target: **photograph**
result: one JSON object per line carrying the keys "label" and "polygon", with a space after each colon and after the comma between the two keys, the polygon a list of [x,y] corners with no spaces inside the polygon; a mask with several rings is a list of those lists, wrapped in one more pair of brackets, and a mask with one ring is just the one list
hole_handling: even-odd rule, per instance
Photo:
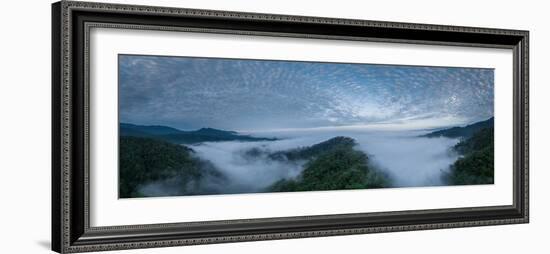
{"label": "photograph", "polygon": [[494,68],[484,68],[274,60],[119,54],[118,59],[119,176],[118,183],[119,198],[129,198],[283,192],[357,190],[387,188],[494,184]]}
{"label": "photograph", "polygon": [[[36,113],[49,107],[28,105],[27,112],[5,126],[16,129],[29,128],[43,140],[42,145],[50,149],[50,155],[29,158],[29,149],[37,144],[25,145],[14,131],[5,132],[16,140],[10,149],[24,148],[24,156],[13,161],[34,163],[23,170],[5,170],[30,174],[28,169],[51,168],[39,177],[3,177],[15,185],[6,189],[19,191],[21,182],[12,179],[33,180],[29,185],[51,190],[10,195],[17,205],[24,203],[33,211],[51,209],[29,219],[37,226],[35,245],[16,241],[15,249],[28,246],[59,253],[83,253],[137,249],[172,253],[197,250],[215,253],[280,253],[319,250],[334,254],[345,246],[388,251],[388,246],[397,248],[393,252],[416,252],[411,246],[419,243],[422,253],[438,253],[452,245],[458,253],[470,252],[474,247],[488,253],[541,245],[544,211],[533,192],[541,192],[546,171],[529,172],[543,165],[532,160],[542,156],[545,127],[532,113],[544,111],[543,94],[529,83],[548,83],[529,72],[546,58],[530,58],[533,49],[544,51],[542,29],[543,8],[535,5],[533,14],[505,5],[494,13],[494,4],[475,6],[480,14],[465,18],[458,5],[450,9],[431,3],[414,3],[399,14],[393,3],[343,4],[339,2],[298,2],[269,6],[248,1],[244,4],[167,2],[160,5],[153,1],[98,2],[58,1],[33,14],[33,22],[46,27],[18,35],[22,41],[36,41],[40,33],[49,34],[51,43],[25,49],[32,51],[7,62],[25,67],[9,84],[20,84],[22,78],[33,78],[23,86],[7,85],[23,92],[7,94],[14,110],[25,101],[14,95],[27,94],[51,107],[50,113]],[[13,224],[8,231],[28,232],[27,226]],[[51,128],[36,128],[42,118],[50,119]],[[44,79],[51,80],[51,87],[44,86]],[[471,11],[471,5],[463,4],[463,10]],[[33,61],[25,61],[25,55],[33,55]],[[455,245],[458,238],[469,244]]]}

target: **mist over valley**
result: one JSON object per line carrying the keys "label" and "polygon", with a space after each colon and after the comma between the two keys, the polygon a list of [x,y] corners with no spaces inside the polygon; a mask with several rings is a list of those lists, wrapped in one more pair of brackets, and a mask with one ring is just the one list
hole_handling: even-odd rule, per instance
{"label": "mist over valley", "polygon": [[[332,128],[306,132],[293,130],[242,133],[204,128],[197,132],[188,132],[190,142],[179,144],[180,139],[166,139],[166,131],[159,131],[160,127],[132,125],[132,130],[128,131],[128,124],[121,124],[122,186],[131,186],[121,193],[121,197],[145,197],[225,194],[325,190],[411,187],[452,185],[453,166],[467,153],[461,148],[472,138],[472,134],[492,127],[492,118],[477,126],[471,127],[459,127],[465,136],[456,135],[458,129],[452,128],[432,132],[425,130],[388,131]],[[136,166],[144,171],[144,176],[129,184],[123,184],[136,176]],[[125,159],[129,154],[131,158],[138,157],[140,162],[133,167]],[[485,180],[480,183],[491,183],[492,179]]]}

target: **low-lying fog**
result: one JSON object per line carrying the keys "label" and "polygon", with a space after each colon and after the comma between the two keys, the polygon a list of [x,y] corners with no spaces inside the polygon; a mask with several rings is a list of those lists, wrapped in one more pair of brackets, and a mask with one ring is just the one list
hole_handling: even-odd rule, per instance
{"label": "low-lying fog", "polygon": [[264,151],[274,152],[313,145],[337,136],[347,136],[355,139],[358,144],[356,148],[369,155],[372,164],[390,175],[394,187],[442,185],[441,176],[458,157],[449,149],[460,140],[445,138],[430,138],[418,137],[424,132],[416,131],[398,131],[390,132],[349,130],[343,131],[315,131],[315,132],[283,131],[267,133],[247,133],[256,136],[281,138],[276,141],[246,142],[235,141],[225,142],[208,142],[191,146],[200,158],[210,161],[229,178],[230,186],[226,186],[228,192],[252,192],[259,191],[266,187],[283,178],[289,178],[297,176],[302,170],[303,162],[285,162],[269,159],[267,155],[251,158],[244,153],[252,148],[259,148]]}

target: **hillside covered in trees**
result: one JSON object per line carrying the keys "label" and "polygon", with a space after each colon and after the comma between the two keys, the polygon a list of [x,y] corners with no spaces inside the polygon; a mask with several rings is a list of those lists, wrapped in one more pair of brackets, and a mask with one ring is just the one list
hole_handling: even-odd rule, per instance
{"label": "hillside covered in trees", "polygon": [[485,184],[494,184],[494,127],[482,129],[476,132],[470,137],[460,142],[453,147],[455,151],[462,155],[450,168],[449,173],[444,176],[449,184],[458,185]]}
{"label": "hillside covered in trees", "polygon": [[306,191],[321,190],[365,189],[372,188],[382,188],[390,186],[390,182],[387,176],[369,164],[369,156],[363,152],[353,149],[357,145],[354,139],[347,137],[336,137],[326,141],[312,146],[274,153],[270,156],[277,159],[300,160],[307,160],[303,170],[299,176],[294,179],[283,179],[270,186],[269,191],[276,192]]}
{"label": "hillside covered in trees", "polygon": [[[203,180],[223,182],[225,179],[221,173],[215,169],[213,165],[207,161],[201,160],[193,155],[193,150],[185,146],[172,144],[167,142],[148,138],[128,137],[124,136],[120,138],[119,179],[119,197],[122,198],[152,196],[162,196],[171,194],[176,195],[214,194],[219,191],[213,189],[209,189],[209,182]],[[157,186],[160,191],[155,191],[155,181],[165,186]]]}
{"label": "hillside covered in trees", "polygon": [[443,175],[444,180],[447,184],[454,185],[491,184],[494,182],[494,118],[492,117],[487,120],[475,123],[462,127],[454,127],[437,131],[424,135],[426,137],[443,137],[458,138],[462,140],[451,149],[461,156],[450,166],[448,173]]}
{"label": "hillside covered in trees", "polygon": [[[246,191],[227,190],[227,186],[232,184],[226,175],[209,161],[200,159],[191,148],[184,145],[176,145],[162,140],[127,136],[122,136],[120,140],[120,179],[119,194],[120,198],[138,197],[241,193],[246,193]],[[291,163],[296,162],[305,162],[303,170],[296,178],[279,180],[261,190],[254,192],[283,192],[317,190],[328,190],[382,188],[390,186],[390,180],[386,175],[369,165],[369,157],[364,153],[353,148],[357,145],[353,139],[346,137],[338,137],[307,147],[302,147],[283,151],[269,152],[253,149],[246,152],[247,158],[252,159],[264,156],[274,163],[279,162]]]}

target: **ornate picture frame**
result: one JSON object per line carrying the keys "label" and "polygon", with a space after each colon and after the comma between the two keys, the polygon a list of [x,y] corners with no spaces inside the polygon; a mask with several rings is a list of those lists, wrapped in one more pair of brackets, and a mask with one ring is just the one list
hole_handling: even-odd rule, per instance
{"label": "ornate picture frame", "polygon": [[[251,241],[418,230],[507,224],[528,223],[529,217],[529,37],[528,31],[359,20],[249,13],[99,3],[63,1],[52,4],[52,249],[57,252],[67,253],[175,246],[246,241]],[[266,36],[286,38],[303,38],[435,46],[454,46],[476,48],[494,48],[511,50],[513,55],[513,108],[508,113],[513,115],[513,166],[513,190],[512,205],[507,205],[353,213],[242,219],[104,226],[94,226],[90,224],[91,209],[90,176],[90,108],[90,31],[94,28],[99,28]]]}

